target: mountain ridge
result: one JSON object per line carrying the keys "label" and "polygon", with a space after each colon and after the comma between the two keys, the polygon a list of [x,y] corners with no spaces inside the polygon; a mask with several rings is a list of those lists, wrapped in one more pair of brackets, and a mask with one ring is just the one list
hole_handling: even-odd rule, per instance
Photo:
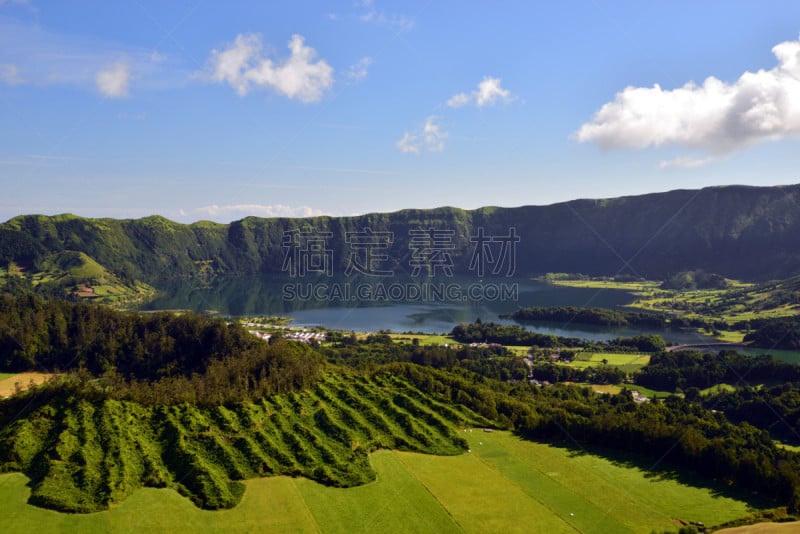
{"label": "mountain ridge", "polygon": [[420,252],[414,231],[435,229],[446,242],[448,258],[455,273],[469,273],[479,229],[498,240],[515,234],[518,238],[512,271],[525,276],[550,272],[572,272],[608,276],[620,274],[657,279],[684,270],[700,269],[733,278],[760,280],[784,278],[800,272],[800,184],[781,186],[719,186],[599,199],[579,199],[541,206],[531,205],[510,208],[487,206],[471,210],[449,207],[414,209],[342,217],[272,218],[246,217],[227,224],[205,221],[182,224],[157,215],[136,219],[87,218],[75,215],[20,215],[0,224],[0,269],[15,264],[34,271],[55,254],[70,251],[81,252],[122,280],[151,283],[161,279],[218,275],[244,275],[280,273],[286,270],[286,236],[302,231],[323,234],[333,273],[344,274],[354,250],[346,238],[366,230],[392,237],[383,250],[388,254],[384,269],[407,273]]}

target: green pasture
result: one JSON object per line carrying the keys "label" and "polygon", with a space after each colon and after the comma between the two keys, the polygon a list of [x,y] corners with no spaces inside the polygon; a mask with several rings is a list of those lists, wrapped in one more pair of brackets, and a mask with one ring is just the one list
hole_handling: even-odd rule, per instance
{"label": "green pasture", "polygon": [[210,512],[200,509],[171,489],[142,488],[110,510],[91,514],[63,514],[25,504],[30,492],[26,476],[16,473],[0,475],[0,500],[4,507],[0,528],[3,532],[149,532],[158,531],[203,532],[380,532],[384,533],[427,532],[533,532],[640,533],[677,528],[676,519],[698,521],[711,525],[742,517],[760,508],[751,497],[737,494],[730,488],[705,485],[702,481],[671,472],[652,474],[638,463],[525,440],[507,432],[459,431],[467,440],[472,451],[458,456],[436,456],[384,450],[371,454],[370,461],[377,474],[376,481],[357,487],[343,489],[324,486],[303,478],[281,476],[247,480],[243,500],[233,509]]}
{"label": "green pasture", "polygon": [[638,371],[650,362],[650,355],[623,353],[578,353],[573,361],[565,364],[571,367],[582,369],[604,365],[618,367],[624,371],[629,372]]}

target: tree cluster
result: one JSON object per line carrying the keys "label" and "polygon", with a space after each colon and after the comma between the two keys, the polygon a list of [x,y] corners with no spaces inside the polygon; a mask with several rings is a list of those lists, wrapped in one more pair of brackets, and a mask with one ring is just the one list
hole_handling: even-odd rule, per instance
{"label": "tree cluster", "polygon": [[737,384],[759,383],[778,380],[800,380],[800,367],[776,360],[767,354],[755,357],[739,354],[734,351],[721,351],[717,353],[703,353],[696,351],[676,351],[653,354],[649,363],[635,378],[636,383],[656,390],[675,391],[679,388],[685,389],[692,387],[703,389],[720,383]]}
{"label": "tree cluster", "polygon": [[395,364],[387,368],[391,373],[404,375],[422,389],[440,394],[489,418],[496,420],[530,438],[567,441],[573,445],[599,447],[630,453],[653,459],[660,465],[683,468],[720,481],[752,490],[786,503],[792,512],[800,511],[800,456],[776,447],[768,433],[746,423],[733,424],[723,414],[712,412],[673,395],[662,402],[636,404],[630,394],[608,395],[595,394],[587,388],[556,386],[541,388],[524,383],[504,384],[471,375],[459,375],[403,364]]}
{"label": "tree cluster", "polygon": [[568,306],[564,307],[528,307],[519,309],[510,314],[500,316],[518,321],[541,321],[609,326],[617,326],[638,325],[656,328],[664,328],[668,322],[665,314],[620,311],[601,308],[587,308]]}
{"label": "tree cluster", "polygon": [[334,337],[337,341],[333,346],[320,349],[329,362],[359,368],[372,367],[378,364],[397,362],[408,362],[438,369],[465,369],[480,375],[504,381],[513,380],[524,380],[528,374],[528,368],[524,361],[501,346],[439,346],[421,345],[417,343],[405,344],[395,343],[387,334],[374,334],[361,341],[354,336]]}
{"label": "tree cluster", "polygon": [[210,404],[233,402],[308,386],[318,378],[322,363],[322,357],[307,346],[281,340],[270,345],[252,336],[239,325],[190,313],[179,315],[167,313],[145,314],[125,313],[87,304],[40,300],[31,296],[16,298],[5,296],[0,299],[0,371],[86,372],[76,377],[103,378],[103,384],[112,396],[151,403],[195,402]]}
{"label": "tree cluster", "polygon": [[616,352],[653,352],[662,350],[666,347],[666,343],[661,336],[648,334],[634,336],[627,338],[616,338],[607,342],[595,342],[577,338],[571,338],[534,332],[515,325],[504,325],[478,320],[469,324],[460,324],[454,327],[451,334],[455,339],[463,343],[497,343],[505,345],[534,346],[545,348],[565,347],[582,348],[586,350]]}
{"label": "tree cluster", "polygon": [[790,317],[788,318],[762,319],[750,322],[750,327],[756,329],[744,337],[744,342],[749,342],[755,347],[771,349],[800,350],[800,318],[796,317]]}

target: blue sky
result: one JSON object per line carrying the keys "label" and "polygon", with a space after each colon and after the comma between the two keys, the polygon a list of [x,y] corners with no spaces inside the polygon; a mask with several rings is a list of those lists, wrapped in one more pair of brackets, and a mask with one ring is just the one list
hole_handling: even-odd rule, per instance
{"label": "blue sky", "polygon": [[407,208],[541,205],[578,198],[597,198],[724,184],[774,185],[800,183],[800,1],[567,1],[563,2],[365,1],[219,2],[201,1],[59,2],[0,0],[0,221],[24,213],[74,213],[85,216],[127,218],[158,214],[183,222],[207,219],[226,222],[248,216],[347,215]]}

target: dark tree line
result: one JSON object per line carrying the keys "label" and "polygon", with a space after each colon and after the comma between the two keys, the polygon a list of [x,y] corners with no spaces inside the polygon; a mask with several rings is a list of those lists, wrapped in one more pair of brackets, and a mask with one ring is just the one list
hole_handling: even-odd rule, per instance
{"label": "dark tree line", "polygon": [[784,381],[800,380],[800,366],[774,360],[769,354],[755,357],[739,354],[734,351],[722,351],[718,353],[703,353],[695,351],[676,351],[653,354],[649,363],[635,378],[636,383],[656,390],[674,391],[678,388],[685,389],[693,387],[703,389],[722,383],[743,385],[777,380]]}
{"label": "dark tree line", "polygon": [[571,338],[533,332],[519,326],[511,325],[503,325],[491,322],[483,322],[479,320],[469,324],[460,324],[453,328],[451,335],[457,340],[463,343],[472,343],[476,342],[497,343],[505,345],[534,346],[545,348],[564,347],[581,348],[585,350],[620,352],[653,352],[663,350],[667,345],[661,336],[645,334],[626,338],[616,338],[607,342],[595,342],[577,338]]}
{"label": "dark tree line", "polygon": [[656,313],[634,312],[622,311],[599,308],[568,307],[526,307],[501,317],[508,318],[518,321],[542,321],[598,325],[605,326],[616,326],[637,325],[663,329],[667,324],[667,318],[665,314]]}
{"label": "dark tree line", "polygon": [[563,382],[582,382],[594,384],[619,384],[626,380],[628,374],[617,367],[604,365],[585,368],[580,368],[550,363],[538,363],[532,366],[531,373],[533,378],[543,381],[547,381],[552,383]]}
{"label": "dark tree line", "polygon": [[523,360],[501,346],[481,346],[477,347],[461,346],[451,347],[395,343],[387,334],[374,334],[363,340],[357,340],[354,336],[334,337],[337,341],[333,346],[320,349],[329,362],[359,368],[373,367],[377,364],[397,362],[407,362],[438,369],[464,369],[486,377],[504,381],[513,380],[524,380],[528,374],[528,368]]}
{"label": "dark tree line", "polygon": [[732,424],[722,413],[715,413],[675,396],[662,401],[636,404],[629,393],[610,396],[593,393],[590,389],[564,386],[537,387],[524,383],[506,384],[469,374],[448,373],[406,364],[392,364],[385,371],[406,376],[420,388],[441,395],[530,438],[566,442],[572,445],[599,447],[624,452],[657,460],[665,466],[683,468],[720,481],[753,490],[787,504],[790,512],[800,512],[800,455],[777,448],[768,432],[756,428],[747,423]]}
{"label": "dark tree line", "polygon": [[734,391],[725,391],[702,398],[702,406],[723,412],[728,419],[734,422],[746,422],[756,427],[769,431],[774,438],[796,445],[800,445],[800,382],[788,382],[776,386],[760,388],[741,388]]}
{"label": "dark tree line", "polygon": [[231,402],[304,387],[313,383],[321,373],[322,357],[309,347],[280,340],[271,346],[252,336],[239,325],[190,313],[179,315],[167,313],[146,314],[126,313],[88,304],[41,300],[32,296],[17,298],[3,296],[0,300],[0,370],[17,372],[30,370],[54,372],[75,372],[78,379],[102,377],[112,396],[154,403],[191,402],[212,403]]}
{"label": "dark tree line", "polygon": [[771,349],[800,350],[800,317],[790,317],[786,318],[762,319],[749,322],[749,327],[756,329],[744,337],[744,342],[749,342],[755,347]]}

